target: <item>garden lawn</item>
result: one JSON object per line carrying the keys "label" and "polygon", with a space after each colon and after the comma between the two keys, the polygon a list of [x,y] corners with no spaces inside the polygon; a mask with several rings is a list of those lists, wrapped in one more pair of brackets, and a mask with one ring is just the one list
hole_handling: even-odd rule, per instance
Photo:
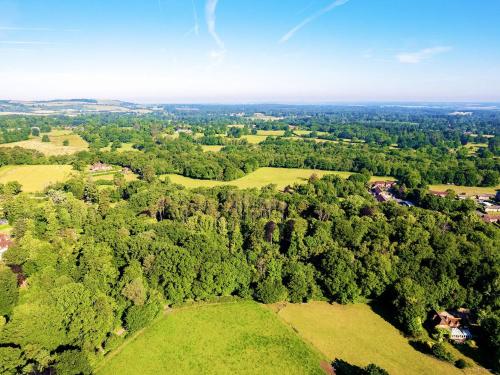
{"label": "garden lawn", "polygon": [[[207,187],[211,187],[227,185],[235,186],[242,189],[249,188],[259,188],[271,184],[276,184],[278,189],[282,190],[288,185],[292,185],[295,183],[305,183],[312,174],[316,174],[320,177],[330,174],[334,174],[344,178],[348,177],[353,173],[347,172],[317,170],[309,169],[275,168],[265,167],[257,170],[241,178],[231,181],[224,181],[202,180],[194,179],[174,174],[163,175],[168,178],[174,183],[183,185],[188,188]],[[382,177],[374,176],[371,180],[395,180],[390,177]]]}
{"label": "garden lawn", "polygon": [[129,374],[156,375],[160,374],[185,375],[264,374],[268,375],[277,374],[324,374],[320,367],[320,362],[324,359],[321,354],[305,343],[288,327],[281,322],[270,310],[251,301],[245,302],[195,306],[176,310],[157,321],[112,353],[95,372],[101,375]]}
{"label": "garden lawn", "polygon": [[[434,375],[471,374],[488,374],[485,369],[476,365],[464,371],[458,369],[451,364],[439,360],[415,350],[398,330],[376,313],[366,304],[332,305],[325,302],[312,302],[305,304],[288,304],[281,309],[274,305],[272,307],[277,310],[278,316],[297,331],[304,339],[313,345],[329,358],[339,358],[355,365],[364,367],[370,363],[374,363],[384,368],[392,375],[411,375],[430,374]],[[465,359],[472,364],[472,359]],[[458,353],[455,349],[454,354]]]}
{"label": "garden lawn", "polygon": [[0,183],[6,183],[12,181],[18,181],[22,186],[22,191],[27,192],[36,192],[41,191],[49,185],[55,183],[62,182],[68,179],[72,172],[72,167],[69,165],[17,165],[15,166],[5,166],[0,168]]}

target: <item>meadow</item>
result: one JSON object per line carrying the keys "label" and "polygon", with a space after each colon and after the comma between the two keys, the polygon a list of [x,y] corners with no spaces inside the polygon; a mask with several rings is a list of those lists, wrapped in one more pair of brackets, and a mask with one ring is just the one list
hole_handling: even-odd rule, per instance
{"label": "meadow", "polygon": [[500,184],[495,187],[486,187],[462,186],[442,184],[438,184],[436,185],[430,185],[428,190],[435,191],[445,191],[450,189],[454,191],[458,194],[466,194],[467,196],[471,196],[483,194],[495,194],[496,190],[500,190]]}
{"label": "meadow", "polygon": [[[288,185],[292,185],[295,183],[304,183],[313,173],[321,177],[330,174],[334,174],[347,179],[352,173],[348,172],[316,170],[312,169],[301,169],[279,168],[263,167],[241,178],[231,181],[200,180],[173,174],[163,175],[163,177],[168,177],[173,183],[180,184],[188,188],[207,187],[211,187],[227,185],[235,186],[242,189],[251,188],[259,188],[271,184],[276,184],[278,189],[282,190]],[[374,176],[371,180],[394,180],[390,177],[380,177]]]}
{"label": "meadow", "polygon": [[201,146],[204,152],[218,152],[225,146],[219,145],[203,145]]}
{"label": "meadow", "polygon": [[64,181],[69,178],[72,172],[72,167],[69,165],[20,165],[16,166],[5,166],[0,168],[0,183],[6,183],[12,181],[18,181],[22,186],[22,190],[25,192],[36,192],[41,191],[50,184]]}
{"label": "meadow", "polygon": [[[435,375],[472,374],[488,374],[485,369],[476,365],[464,371],[458,369],[451,364],[444,362],[422,353],[413,348],[408,341],[398,330],[376,313],[367,304],[335,305],[324,302],[312,302],[305,304],[288,304],[284,306],[272,305],[271,307],[283,321],[289,325],[306,341],[310,343],[319,350],[328,358],[332,359],[339,358],[355,365],[363,367],[370,363],[374,363],[384,368],[392,375],[410,375],[431,374]],[[453,353],[457,358],[466,358],[460,354],[450,346]],[[471,359],[466,359],[468,363],[473,363]]]}
{"label": "meadow", "polygon": [[305,343],[288,327],[281,322],[268,308],[251,301],[210,305],[204,305],[175,309],[132,338],[110,355],[98,368],[96,373],[101,375],[122,374],[184,374],[215,374],[219,375],[230,374],[324,374],[320,367],[320,362],[324,359],[321,354]]}
{"label": "meadow", "polygon": [[[47,134],[49,136],[50,142],[42,142],[42,135],[37,137],[31,137],[28,140],[10,143],[1,145],[1,147],[16,147],[16,146],[28,149],[34,149],[41,152],[46,156],[59,155],[67,155],[88,149],[88,143],[78,135],[68,130],[53,130]],[[64,147],[63,143],[66,139],[70,144]]]}

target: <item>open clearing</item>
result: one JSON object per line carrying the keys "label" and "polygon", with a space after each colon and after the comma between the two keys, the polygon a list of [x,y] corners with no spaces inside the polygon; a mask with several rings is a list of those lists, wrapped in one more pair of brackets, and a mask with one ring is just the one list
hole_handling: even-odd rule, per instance
{"label": "open clearing", "polygon": [[[440,375],[472,373],[477,374],[488,374],[486,370],[479,366],[475,366],[463,371],[456,368],[451,364],[439,360],[415,350],[397,329],[378,315],[366,304],[340,305],[331,305],[325,302],[312,302],[305,304],[288,304],[279,310],[276,305],[272,305],[273,309],[278,310],[277,315],[298,332],[305,340],[313,345],[331,360],[339,358],[355,365],[364,366],[370,363],[374,363],[384,368],[392,375],[414,375],[427,374]],[[454,349],[453,353],[457,357],[458,352]],[[471,359],[466,360],[472,364]]]}
{"label": "open clearing", "polygon": [[6,183],[12,181],[18,181],[22,186],[22,190],[25,192],[36,192],[41,191],[50,184],[64,181],[69,178],[73,170],[70,165],[19,165],[17,166],[5,166],[0,168],[0,183]]}
{"label": "open clearing", "polygon": [[[28,140],[5,144],[0,145],[2,147],[14,147],[16,146],[28,149],[33,149],[39,151],[48,156],[57,155],[67,155],[88,149],[88,143],[78,135],[66,130],[54,130],[46,135],[48,135],[51,142],[42,142],[42,136],[36,137],[32,137]],[[63,143],[65,140],[69,140],[69,145],[64,147]]]}
{"label": "open clearing", "polygon": [[[121,147],[116,150],[118,152],[139,151],[140,150],[133,148],[134,143],[122,143]],[[101,151],[111,151],[111,147],[110,145],[101,149]]]}
{"label": "open clearing", "polygon": [[218,152],[225,146],[219,145],[203,145],[201,146],[204,152]]}
{"label": "open clearing", "polygon": [[449,189],[454,190],[458,194],[465,194],[469,196],[484,194],[495,194],[496,190],[500,190],[500,185],[493,187],[480,187],[462,186],[442,184],[437,185],[430,185],[428,190],[437,191],[445,191]]}
{"label": "open clearing", "polygon": [[[174,174],[168,174],[163,177],[169,177],[173,183],[180,184],[188,188],[207,187],[211,187],[227,185],[235,186],[242,189],[251,188],[259,188],[271,184],[276,184],[278,189],[282,190],[288,185],[292,185],[295,183],[304,183],[313,173],[321,177],[330,174],[334,174],[344,178],[348,177],[353,173],[347,172],[318,170],[310,169],[273,168],[268,167],[263,167],[239,179],[231,181],[198,180]],[[380,177],[374,176],[371,180],[395,180],[390,177]]]}
{"label": "open clearing", "polygon": [[321,354],[305,343],[289,328],[285,325],[268,309],[253,302],[239,302],[213,305],[203,305],[178,309],[155,322],[136,337],[128,341],[111,357],[104,361],[97,373],[102,375],[113,374],[171,374],[286,374],[324,374],[320,367]]}

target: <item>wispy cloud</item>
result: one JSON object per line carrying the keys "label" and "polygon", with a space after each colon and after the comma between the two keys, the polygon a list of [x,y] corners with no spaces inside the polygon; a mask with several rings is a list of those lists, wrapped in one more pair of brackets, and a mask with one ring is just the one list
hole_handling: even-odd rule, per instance
{"label": "wispy cloud", "polygon": [[54,31],[54,29],[42,27],[14,27],[0,26],[0,31]]}
{"label": "wispy cloud", "polygon": [[408,64],[417,64],[434,56],[443,53],[450,51],[452,48],[448,46],[437,46],[435,47],[427,48],[414,52],[408,52],[400,53],[396,55],[396,59],[401,63]]}
{"label": "wispy cloud", "polygon": [[308,24],[337,7],[345,4],[350,0],[336,0],[331,3],[314,14],[306,18],[301,22],[291,29],[285,34],[282,37],[279,42],[284,43],[288,41],[291,38],[300,30]]}
{"label": "wispy cloud", "polygon": [[184,36],[186,37],[194,33],[195,35],[199,35],[199,25],[198,14],[194,0],[192,0],[193,20],[194,23],[192,28],[187,31]]}
{"label": "wispy cloud", "polygon": [[216,15],[215,13],[218,1],[219,0],[206,0],[205,13],[208,31],[220,49],[223,50],[225,49],[223,42],[219,36],[216,31]]}
{"label": "wispy cloud", "polygon": [[0,44],[9,45],[49,45],[54,44],[50,42],[34,41],[22,41],[4,40],[0,40]]}

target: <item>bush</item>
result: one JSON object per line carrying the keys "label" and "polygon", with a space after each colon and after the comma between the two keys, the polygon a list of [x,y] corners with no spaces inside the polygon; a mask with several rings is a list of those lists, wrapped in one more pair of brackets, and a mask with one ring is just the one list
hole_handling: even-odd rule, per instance
{"label": "bush", "polygon": [[46,133],[44,136],[43,134],[42,141],[43,142],[50,142],[50,139],[48,135]]}
{"label": "bush", "polygon": [[460,369],[464,369],[470,366],[464,359],[457,359],[459,360],[455,361],[455,366]]}
{"label": "bush", "polygon": [[144,327],[156,317],[160,310],[160,306],[156,303],[150,302],[145,305],[141,306],[139,305],[135,305],[129,308],[127,311],[125,320],[127,329],[131,332],[136,331]]}
{"label": "bush", "polygon": [[287,290],[280,280],[270,279],[272,278],[268,278],[260,283],[257,288],[256,293],[257,298],[262,302],[267,304],[269,303],[273,303],[285,300],[287,296]]}
{"label": "bush", "polygon": [[455,360],[452,354],[447,351],[445,347],[442,343],[436,343],[438,344],[434,344],[431,350],[432,355],[441,360],[453,363]]}
{"label": "bush", "polygon": [[54,366],[58,375],[78,375],[82,374],[86,375],[92,373],[92,369],[85,355],[81,351],[77,350],[70,350],[64,352],[58,356],[56,365]]}

